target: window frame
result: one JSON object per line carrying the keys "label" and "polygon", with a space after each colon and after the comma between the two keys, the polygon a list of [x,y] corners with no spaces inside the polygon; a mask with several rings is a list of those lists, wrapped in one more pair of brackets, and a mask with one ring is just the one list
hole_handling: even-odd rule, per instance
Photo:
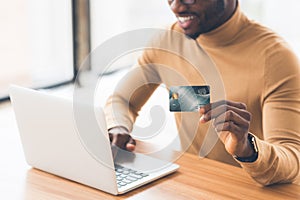
{"label": "window frame", "polygon": [[[48,86],[38,87],[34,87],[34,89],[49,89],[58,87],[63,86],[68,84],[72,84],[75,82],[79,69],[81,65],[85,60],[91,49],[90,38],[90,5],[89,0],[71,0],[72,26],[72,30],[73,52],[73,77],[69,80],[52,84]],[[6,96],[0,98],[0,103],[5,101],[10,100],[9,94]]]}

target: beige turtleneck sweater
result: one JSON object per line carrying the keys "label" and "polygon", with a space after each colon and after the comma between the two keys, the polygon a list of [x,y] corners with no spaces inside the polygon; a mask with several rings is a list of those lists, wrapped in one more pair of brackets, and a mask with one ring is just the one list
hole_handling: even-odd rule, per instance
{"label": "beige turtleneck sweater", "polygon": [[201,150],[206,157],[235,165],[240,165],[250,176],[263,185],[294,181],[299,174],[300,166],[300,76],[299,61],[283,39],[268,29],[248,19],[238,8],[229,21],[211,32],[201,35],[195,40],[176,35],[183,30],[175,23],[170,29],[177,31],[163,33],[150,44],[156,48],[147,48],[139,60],[139,64],[118,87],[113,95],[108,100],[105,110],[107,118],[108,128],[123,126],[131,131],[139,111],[160,83],[164,83],[167,89],[176,85],[200,85],[209,84],[211,88],[211,102],[223,99],[245,103],[252,116],[250,131],[256,137],[259,153],[256,162],[239,162],[227,153],[222,142],[218,140],[215,145],[216,134],[209,124],[199,124],[199,113],[176,113],[175,116],[183,150],[196,154]]}

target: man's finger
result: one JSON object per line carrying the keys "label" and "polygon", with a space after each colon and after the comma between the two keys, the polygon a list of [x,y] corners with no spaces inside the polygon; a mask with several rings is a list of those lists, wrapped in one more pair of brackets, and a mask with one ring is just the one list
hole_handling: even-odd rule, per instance
{"label": "man's finger", "polygon": [[136,143],[135,141],[131,136],[127,144],[126,145],[126,149],[129,151],[133,151],[135,149]]}
{"label": "man's finger", "polygon": [[224,142],[224,138],[227,137],[223,134],[226,133],[232,133],[238,140],[238,138],[241,139],[243,137],[245,137],[245,134],[243,134],[248,132],[248,129],[245,127],[241,127],[237,125],[230,121],[231,122],[226,122],[222,124],[217,124],[219,125],[215,126],[215,129],[219,134],[220,139]]}
{"label": "man's finger", "polygon": [[[238,126],[232,122],[226,122],[222,124],[218,124],[215,128],[215,129],[219,134],[220,139],[224,142],[225,137],[226,139],[227,134],[232,133],[232,134],[236,135],[236,138],[244,137],[244,134],[242,134],[246,131],[244,129]],[[224,134],[225,132],[226,134]]]}
{"label": "man's finger", "polygon": [[246,127],[247,129],[250,125],[250,119],[251,117],[247,116],[251,114],[245,113],[242,115],[237,114],[237,113],[232,110],[229,110],[215,118],[214,122],[214,126],[216,126],[223,123],[231,121],[235,124],[239,126]]}
{"label": "man's finger", "polygon": [[226,100],[223,100],[219,101],[212,103],[206,105],[200,108],[199,112],[201,113],[199,114],[204,114],[210,111],[211,110],[223,105],[227,105],[232,107],[236,107],[237,108],[246,110],[247,108],[246,104],[239,102],[235,102]]}
{"label": "man's finger", "polygon": [[228,112],[229,118],[231,114],[233,117],[233,113],[235,113],[243,118],[248,121],[252,120],[251,119],[251,114],[246,110],[231,106],[225,105],[221,105],[214,109],[209,111],[202,115],[201,119],[200,117],[200,122],[206,122],[212,119],[214,119],[218,117],[227,112]]}

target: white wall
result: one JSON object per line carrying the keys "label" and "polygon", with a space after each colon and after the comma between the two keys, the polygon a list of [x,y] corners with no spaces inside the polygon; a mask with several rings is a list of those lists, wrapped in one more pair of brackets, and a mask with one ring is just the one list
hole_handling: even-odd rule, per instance
{"label": "white wall", "polygon": [[175,18],[172,13],[168,5],[167,0],[116,0],[112,1],[94,0],[90,0],[91,12],[91,29],[92,45],[92,49],[96,48],[99,44],[115,35],[128,31],[141,28],[152,28],[156,27],[157,28],[163,27],[175,21]]}
{"label": "white wall", "polygon": [[298,0],[240,0],[242,9],[246,12],[247,16],[265,25],[273,30],[283,37],[290,45],[299,57],[300,59],[300,28],[299,24],[300,14],[300,1]]}
{"label": "white wall", "polygon": [[[168,5],[167,0],[117,0],[113,1],[91,0],[91,43],[92,49],[97,48],[100,44],[114,36],[123,32],[141,28],[157,27],[158,28],[164,27],[176,21],[174,16]],[[239,0],[243,11],[251,18],[271,28],[285,38],[300,57],[300,26],[298,26],[297,20],[300,19],[300,0]],[[128,55],[120,60],[117,67],[124,65],[131,65],[139,54],[135,55]]]}
{"label": "white wall", "polygon": [[[112,1],[94,0],[90,0],[91,12],[91,48],[94,49],[100,45],[114,36],[125,32],[137,29],[146,28],[165,28],[176,20],[168,5],[167,0],[118,0]],[[131,65],[135,62],[137,58],[141,53],[141,52],[130,53],[122,57],[112,66],[112,70],[118,68],[125,66]],[[93,62],[93,55],[92,60]]]}

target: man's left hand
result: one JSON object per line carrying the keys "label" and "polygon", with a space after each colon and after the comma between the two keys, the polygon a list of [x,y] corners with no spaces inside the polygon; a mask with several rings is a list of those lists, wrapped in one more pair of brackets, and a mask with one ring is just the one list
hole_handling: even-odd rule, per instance
{"label": "man's left hand", "polygon": [[248,135],[250,124],[251,117],[251,113],[247,109],[246,105],[243,103],[222,100],[217,102],[208,104],[203,107],[201,107],[199,111],[201,115],[200,122],[203,123],[207,122],[213,119],[213,124],[220,138],[229,154],[234,155],[240,157],[249,157],[253,155],[254,151],[251,146],[248,140]]}

